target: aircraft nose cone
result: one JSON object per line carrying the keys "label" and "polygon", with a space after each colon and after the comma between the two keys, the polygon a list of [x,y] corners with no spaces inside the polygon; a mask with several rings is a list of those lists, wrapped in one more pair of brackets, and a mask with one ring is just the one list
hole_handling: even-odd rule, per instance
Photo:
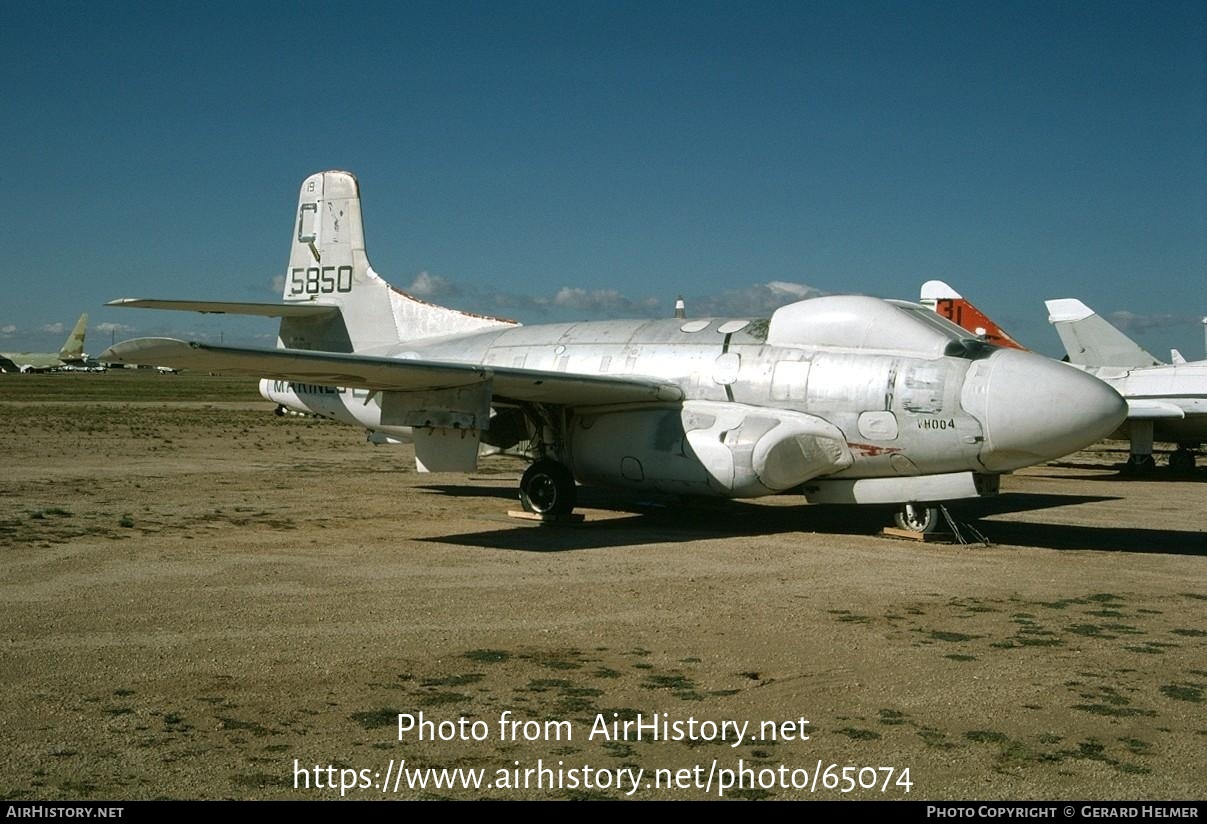
{"label": "aircraft nose cone", "polygon": [[1096,378],[1068,365],[1030,352],[1003,350],[992,355],[980,385],[966,388],[984,394],[978,399],[985,434],[980,461],[991,471],[1007,471],[1061,457],[1096,442],[1114,431],[1127,416],[1127,404],[1114,389]]}

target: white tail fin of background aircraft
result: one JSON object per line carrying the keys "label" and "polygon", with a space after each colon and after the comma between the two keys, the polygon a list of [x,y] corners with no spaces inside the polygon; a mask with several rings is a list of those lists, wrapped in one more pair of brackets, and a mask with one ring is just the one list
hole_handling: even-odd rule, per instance
{"label": "white tail fin of background aircraft", "polygon": [[59,358],[66,363],[84,361],[84,347],[88,314],[84,312],[77,321],[72,331],[58,353]]}
{"label": "white tail fin of background aircraft", "polygon": [[1086,366],[1143,367],[1161,365],[1162,361],[1156,358],[1078,299],[1054,299],[1045,302],[1049,312],[1049,321],[1055,328],[1065,348],[1071,363]]}

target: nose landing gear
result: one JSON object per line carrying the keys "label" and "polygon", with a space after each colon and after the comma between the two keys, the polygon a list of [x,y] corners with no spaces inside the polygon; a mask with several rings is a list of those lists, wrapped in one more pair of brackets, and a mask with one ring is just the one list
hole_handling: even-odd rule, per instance
{"label": "nose landing gear", "polygon": [[894,515],[894,523],[901,529],[919,533],[935,533],[946,522],[939,507],[915,503],[909,503],[902,506]]}

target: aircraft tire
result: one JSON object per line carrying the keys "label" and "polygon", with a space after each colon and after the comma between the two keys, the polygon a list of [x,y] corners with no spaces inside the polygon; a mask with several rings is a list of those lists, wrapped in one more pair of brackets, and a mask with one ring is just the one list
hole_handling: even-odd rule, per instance
{"label": "aircraft tire", "polygon": [[902,529],[920,533],[933,533],[939,530],[943,522],[943,517],[938,507],[915,503],[910,503],[902,506],[894,515],[894,521],[897,526]]}
{"label": "aircraft tire", "polygon": [[572,511],[576,502],[576,488],[574,479],[569,469],[559,462],[548,459],[541,459],[532,464],[525,472],[520,482],[519,497],[524,510],[543,515],[565,515]]}
{"label": "aircraft tire", "polygon": [[1170,454],[1169,461],[1169,468],[1173,471],[1179,473],[1185,473],[1192,472],[1195,468],[1195,455],[1192,451],[1184,449],[1179,449]]}
{"label": "aircraft tire", "polygon": [[1155,470],[1155,460],[1151,454],[1131,454],[1123,469],[1123,474],[1128,475],[1142,475],[1149,474]]}

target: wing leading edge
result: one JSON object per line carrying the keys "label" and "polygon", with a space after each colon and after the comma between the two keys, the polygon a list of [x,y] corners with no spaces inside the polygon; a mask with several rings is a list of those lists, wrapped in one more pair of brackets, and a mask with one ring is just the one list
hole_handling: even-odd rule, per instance
{"label": "wing leading edge", "polygon": [[205,314],[235,314],[255,316],[291,318],[332,316],[340,313],[339,307],[325,304],[301,303],[291,304],[170,300],[131,298],[124,298],[106,302],[107,306],[185,311],[194,311]]}
{"label": "wing leading edge", "polygon": [[285,349],[260,349],[218,346],[165,338],[140,338],[117,344],[100,355],[100,360],[133,364],[158,365],[299,382],[392,391],[414,391],[453,388],[491,380],[495,399],[580,406],[680,401],[683,397],[682,389],[671,383],[648,378],[581,375],[509,367]]}

